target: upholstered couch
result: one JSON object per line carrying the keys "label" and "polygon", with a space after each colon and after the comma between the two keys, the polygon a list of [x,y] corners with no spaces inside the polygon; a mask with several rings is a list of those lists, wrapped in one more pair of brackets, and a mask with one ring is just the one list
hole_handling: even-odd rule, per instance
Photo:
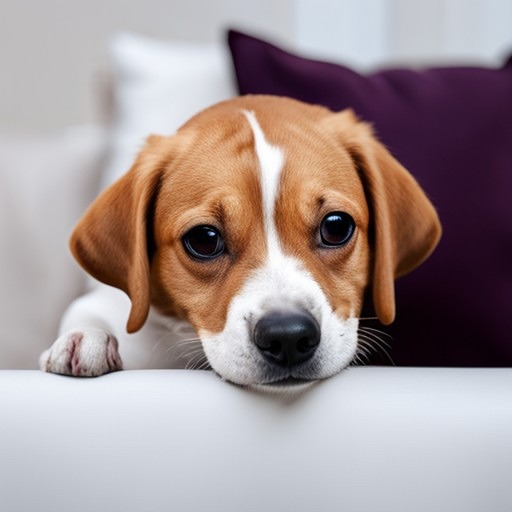
{"label": "upholstered couch", "polygon": [[[512,340],[506,325],[511,307],[512,213],[509,200],[512,156],[512,127],[498,116],[512,119],[512,71],[477,69],[465,83],[457,67],[447,79],[445,71],[389,70],[366,76],[336,65],[305,59],[243,34],[231,33],[230,40],[238,87],[244,92],[281,93],[321,104],[328,91],[339,99],[332,107],[350,106],[374,125],[381,138],[409,165],[437,205],[446,228],[439,255],[397,286],[399,315],[388,355],[377,349],[372,362],[383,364],[390,358],[401,367],[357,366],[300,392],[267,394],[253,392],[228,384],[207,371],[170,370],[121,372],[94,379],[75,379],[37,372],[37,356],[55,337],[60,315],[69,301],[89,285],[68,254],[65,241],[74,222],[99,190],[127,169],[144,136],[151,132],[170,133],[198,109],[237,93],[228,48],[155,42],[126,34],[116,37],[111,44],[115,117],[109,127],[80,126],[42,137],[0,135],[0,510],[5,511],[151,511],[261,511],[294,510],[497,512],[512,510]],[[480,97],[477,115],[459,116]],[[482,176],[470,164],[486,158]],[[452,109],[451,119],[438,117],[444,108]],[[449,100],[465,91],[468,100]],[[463,166],[457,160],[466,150],[468,157]],[[481,72],[491,73],[492,87]],[[474,184],[476,192],[463,180],[464,176]]]}

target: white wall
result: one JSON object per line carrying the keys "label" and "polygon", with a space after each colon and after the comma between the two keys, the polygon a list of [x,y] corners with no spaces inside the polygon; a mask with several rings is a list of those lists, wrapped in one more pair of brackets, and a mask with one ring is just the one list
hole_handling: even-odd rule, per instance
{"label": "white wall", "polygon": [[224,28],[233,25],[244,27],[265,29],[272,33],[279,34],[288,42],[293,41],[293,19],[290,15],[295,0],[260,0],[256,1],[219,0],[0,0],[0,125],[30,130],[39,130],[80,122],[97,120],[99,115],[98,99],[106,78],[107,64],[106,49],[110,35],[117,30],[130,30],[161,38],[176,38],[184,40],[210,41],[222,37]]}
{"label": "white wall", "polygon": [[305,51],[349,62],[360,68],[371,68],[381,64],[429,64],[442,62],[459,63],[467,62],[500,65],[507,53],[512,54],[512,0],[297,0],[296,43]]}
{"label": "white wall", "polygon": [[70,124],[101,119],[101,90],[105,85],[108,68],[106,51],[109,35],[118,30],[131,30],[156,37],[203,41],[220,40],[226,27],[234,26],[266,36],[285,46],[316,56],[334,59],[365,69],[381,64],[473,61],[494,64],[501,61],[507,50],[512,53],[512,0],[193,0],[0,0],[0,126],[26,130],[43,130]]}
{"label": "white wall", "polygon": [[298,48],[309,54],[332,59],[359,67],[367,67],[384,61],[388,58],[387,37],[387,30],[390,17],[389,6],[392,0],[345,0],[341,1],[323,0],[297,0],[298,9],[296,20],[296,40]]}
{"label": "white wall", "polygon": [[502,63],[507,53],[512,53],[512,0],[429,0],[425,2],[418,2],[407,0],[393,0],[393,18],[390,29],[389,46],[389,53],[394,59],[403,60],[418,58],[424,61],[432,61],[440,58],[444,60],[469,62],[477,60],[483,62]]}

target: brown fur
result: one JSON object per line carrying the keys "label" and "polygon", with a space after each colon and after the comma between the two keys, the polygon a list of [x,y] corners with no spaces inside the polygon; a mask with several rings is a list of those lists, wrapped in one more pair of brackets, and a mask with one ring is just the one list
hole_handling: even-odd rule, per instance
{"label": "brown fur", "polygon": [[[150,138],[131,170],[101,195],[84,216],[72,236],[71,245],[75,257],[88,272],[101,281],[125,290],[133,304],[127,328],[130,333],[138,330],[145,322],[151,303],[165,313],[188,319],[196,328],[219,333],[223,328],[230,302],[242,286],[249,272],[262,265],[266,255],[266,247],[258,166],[252,132],[241,110],[254,111],[268,141],[284,150],[285,161],[276,208],[275,220],[284,251],[300,259],[324,291],[334,310],[342,317],[360,313],[364,288],[372,281],[374,304],[379,317],[385,325],[394,319],[394,278],[412,270],[430,254],[439,240],[441,229],[434,209],[416,182],[373,136],[368,125],[359,122],[351,112],[334,114],[324,108],[309,106],[289,99],[268,97],[243,97],[210,108],[189,121],[175,136]],[[180,238],[197,223],[216,226],[225,238],[228,252],[213,262],[199,262],[187,257]],[[347,211],[356,220],[356,234],[347,246],[336,250],[319,248],[317,242],[318,227],[325,214],[336,210]]]}

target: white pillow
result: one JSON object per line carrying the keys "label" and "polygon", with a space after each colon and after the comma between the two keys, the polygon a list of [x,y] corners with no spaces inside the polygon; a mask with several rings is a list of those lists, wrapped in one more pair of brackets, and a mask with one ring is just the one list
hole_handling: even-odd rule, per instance
{"label": "white pillow", "polygon": [[229,49],[212,44],[157,41],[129,33],[122,33],[113,38],[110,45],[110,56],[114,77],[113,89],[114,103],[114,120],[111,142],[111,153],[104,178],[104,185],[109,184],[128,170],[147,136],[153,134],[170,135],[192,116],[202,109],[236,94],[230,66]]}
{"label": "white pillow", "polygon": [[53,135],[34,137],[0,134],[0,369],[13,368],[37,368],[38,354],[55,340],[61,315],[71,300],[83,291],[85,275],[71,257],[67,247],[67,241],[73,226],[98,191],[105,150],[105,131],[95,126],[83,126],[63,130]]}

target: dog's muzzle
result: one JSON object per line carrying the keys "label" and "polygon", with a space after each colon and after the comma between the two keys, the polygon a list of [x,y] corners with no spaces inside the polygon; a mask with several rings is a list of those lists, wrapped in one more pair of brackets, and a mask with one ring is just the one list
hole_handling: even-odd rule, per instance
{"label": "dog's muzzle", "polygon": [[318,347],[320,340],[320,326],[314,317],[308,312],[304,310],[291,312],[275,311],[267,313],[256,323],[253,333],[253,341],[265,360],[272,365],[284,368],[291,368],[310,359]]}

